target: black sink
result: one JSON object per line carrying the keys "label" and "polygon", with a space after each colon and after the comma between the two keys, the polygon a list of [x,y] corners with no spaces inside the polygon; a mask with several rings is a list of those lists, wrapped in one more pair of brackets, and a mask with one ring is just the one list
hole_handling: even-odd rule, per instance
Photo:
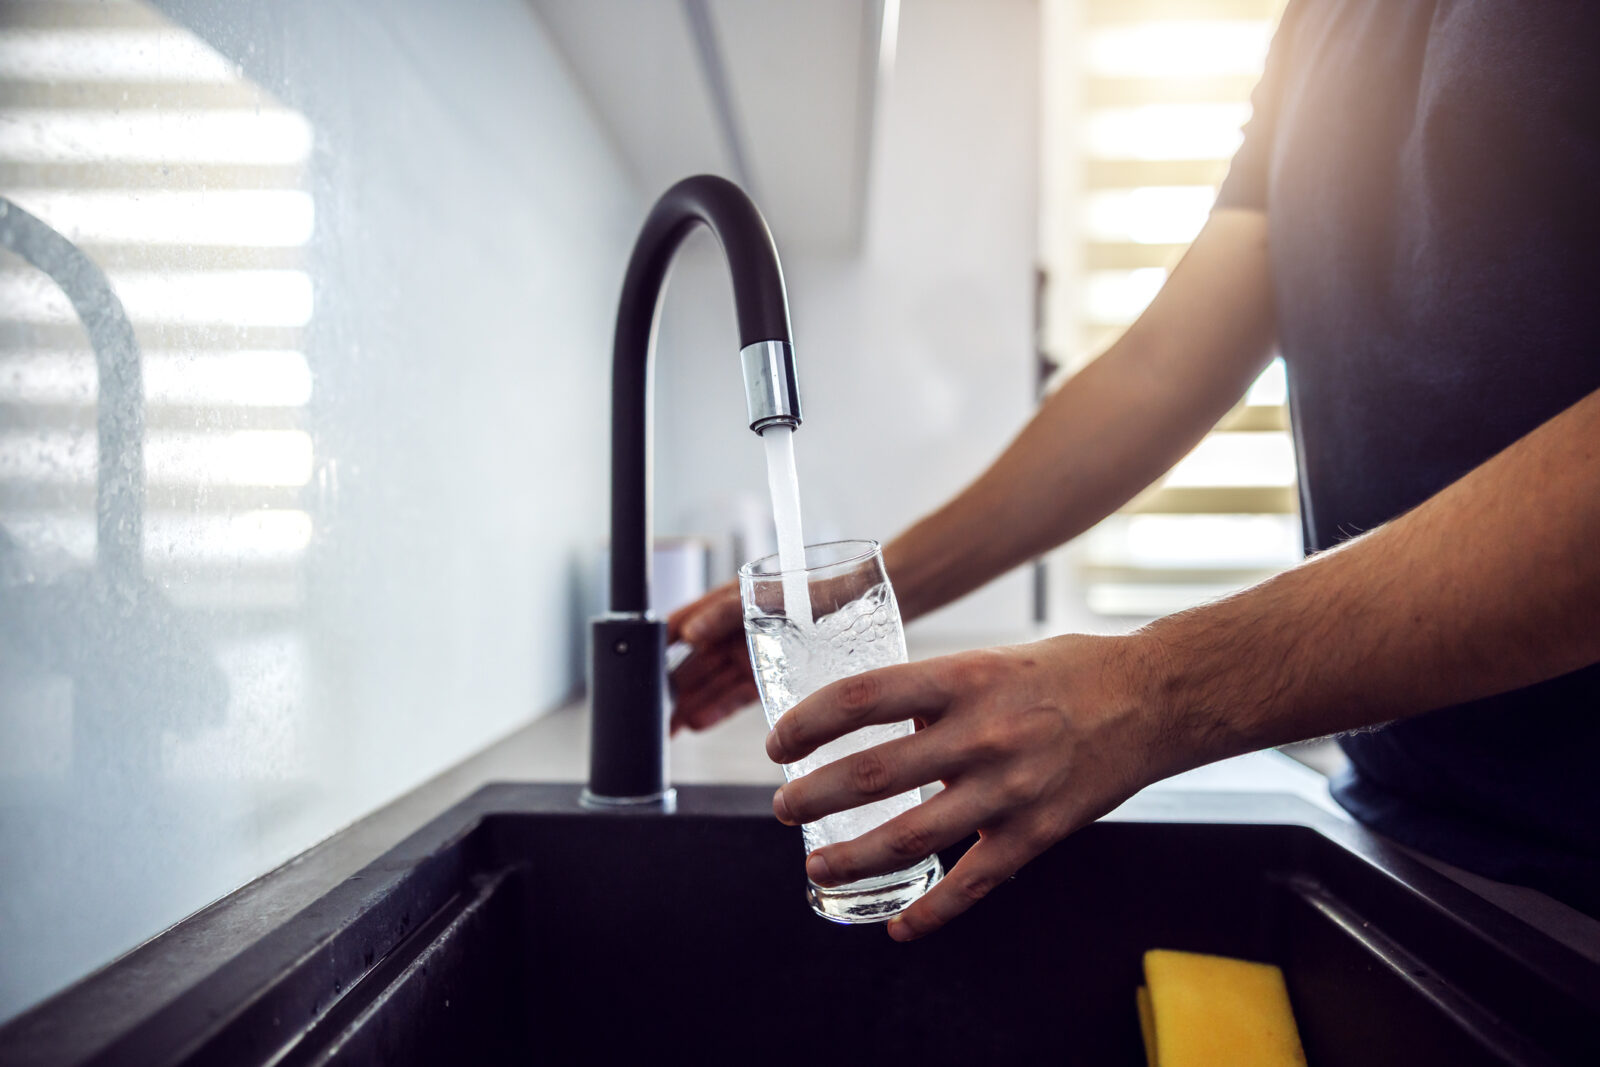
{"label": "black sink", "polygon": [[[578,807],[576,785],[491,785],[457,806],[116,1040],[89,1062],[124,1064],[766,1063],[1022,1063],[1143,1064],[1133,999],[1144,949],[1163,946],[1272,961],[1283,967],[1311,1065],[1600,1063],[1600,968],[1372,838],[1291,797],[1152,795],[1062,842],[946,931],[908,946],[891,942],[879,927],[837,927],[815,916],[805,902],[799,833],[773,821],[768,788],[684,787],[676,815],[595,813]],[[49,1048],[34,1045],[30,1060],[50,1063]]]}

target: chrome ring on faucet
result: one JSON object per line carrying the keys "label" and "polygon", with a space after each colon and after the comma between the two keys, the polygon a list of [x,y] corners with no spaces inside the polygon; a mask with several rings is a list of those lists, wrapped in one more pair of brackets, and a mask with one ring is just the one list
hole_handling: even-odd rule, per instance
{"label": "chrome ring on faucet", "polygon": [[770,426],[778,424],[798,427],[802,420],[793,351],[789,343],[777,340],[767,340],[745,346],[739,353],[744,376],[750,428],[758,434]]}
{"label": "chrome ring on faucet", "polygon": [[618,797],[595,794],[586,786],[580,791],[579,802],[581,806],[595,810],[617,810],[636,811],[645,807],[656,807],[668,814],[675,813],[677,793],[675,789],[670,787],[660,792],[640,796]]}

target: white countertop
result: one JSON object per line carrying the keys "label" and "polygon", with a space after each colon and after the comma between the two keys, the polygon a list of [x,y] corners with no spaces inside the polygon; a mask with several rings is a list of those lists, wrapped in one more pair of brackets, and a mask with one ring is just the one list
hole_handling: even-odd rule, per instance
{"label": "white countertop", "polygon": [[[775,788],[783,781],[781,768],[767,759],[764,749],[767,728],[760,711],[752,706],[702,734],[681,731],[669,745],[669,777],[675,784],[769,784]],[[580,781],[586,780],[589,722],[587,706],[581,701],[567,705],[511,736],[495,749],[496,764],[504,760],[505,777],[519,780]],[[1148,787],[1156,791],[1208,791],[1290,793],[1342,818],[1349,818],[1330,798],[1325,777],[1279,752],[1269,750],[1236,757],[1180,774]]]}

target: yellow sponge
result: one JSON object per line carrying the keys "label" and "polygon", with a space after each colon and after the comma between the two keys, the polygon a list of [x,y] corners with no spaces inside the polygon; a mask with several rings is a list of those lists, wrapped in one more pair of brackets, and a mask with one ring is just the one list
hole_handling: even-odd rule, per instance
{"label": "yellow sponge", "polygon": [[1144,955],[1145,987],[1139,988],[1137,1000],[1149,1067],[1305,1067],[1306,1062],[1292,1014],[1282,972],[1275,966],[1216,956],[1168,950],[1151,950]]}
{"label": "yellow sponge", "polygon": [[1158,1067],[1154,1020],[1148,988],[1142,985],[1137,988],[1136,998],[1141,1034],[1146,1056],[1147,1067]]}

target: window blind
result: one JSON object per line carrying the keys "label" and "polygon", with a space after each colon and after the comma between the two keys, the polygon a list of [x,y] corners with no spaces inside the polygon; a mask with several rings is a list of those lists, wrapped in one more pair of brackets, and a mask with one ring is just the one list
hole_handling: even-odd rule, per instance
{"label": "window blind", "polygon": [[[1047,57],[1047,64],[1075,75],[1047,83],[1046,121],[1075,129],[1055,151],[1066,158],[1064,182],[1046,182],[1045,196],[1062,198],[1053,213],[1062,217],[1044,243],[1055,250],[1054,287],[1069,298],[1051,309],[1059,324],[1048,335],[1066,372],[1110,343],[1146,306],[1206,219],[1249,112],[1249,94],[1260,73],[1282,4],[1277,0],[1080,0],[1058,6],[1046,45],[1068,53]],[[1294,462],[1283,365],[1275,360],[1236,408],[1173,470],[1073,546],[1070,557],[1089,611],[1100,615],[1151,616],[1174,611],[1253,583],[1293,564],[1300,555]]]}
{"label": "window blind", "polygon": [[[314,289],[306,260],[315,215],[308,173],[314,138],[309,120],[250,81],[239,66],[146,3],[130,0],[10,0],[0,8],[0,194],[66,237],[103,271],[133,327],[142,379],[143,502],[128,520],[140,526],[133,579],[160,610],[178,613],[226,682],[226,706],[176,714],[157,754],[168,777],[204,779],[228,752],[250,751],[253,762],[232,772],[275,783],[296,777],[295,731],[282,717],[301,705],[310,667],[300,620],[306,589],[305,556],[312,537],[313,450],[308,411],[313,382],[304,347]],[[61,289],[22,258],[0,248],[0,533],[4,533],[5,580],[61,590],[105,561],[96,524],[97,408],[106,398],[87,335]],[[52,749],[48,738],[72,733],[71,689],[62,700],[35,700],[19,710],[12,753],[0,759],[0,776],[66,769],[74,758],[66,741]],[[29,694],[58,691],[45,675]]]}

